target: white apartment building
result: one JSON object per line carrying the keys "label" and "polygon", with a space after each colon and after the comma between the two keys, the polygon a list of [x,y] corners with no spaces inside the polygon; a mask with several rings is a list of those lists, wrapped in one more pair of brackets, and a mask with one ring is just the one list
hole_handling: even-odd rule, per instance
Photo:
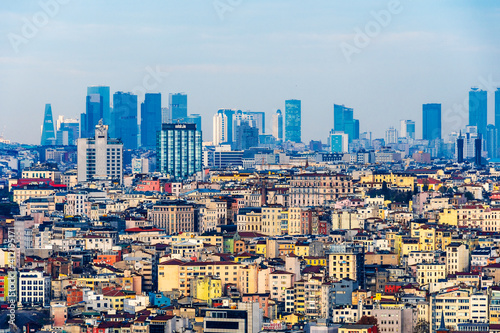
{"label": "white apartment building", "polygon": [[123,178],[123,143],[117,139],[110,139],[108,136],[108,126],[102,124],[101,120],[95,130],[95,138],[84,138],[78,139],[77,147],[78,155],[78,182],[86,182],[94,178],[103,179],[108,179],[118,181],[121,185]]}
{"label": "white apartment building", "polygon": [[27,271],[19,271],[19,302],[24,306],[28,306],[32,307],[39,306],[47,306],[50,304],[51,292],[51,283],[50,276],[38,271],[31,270]]}

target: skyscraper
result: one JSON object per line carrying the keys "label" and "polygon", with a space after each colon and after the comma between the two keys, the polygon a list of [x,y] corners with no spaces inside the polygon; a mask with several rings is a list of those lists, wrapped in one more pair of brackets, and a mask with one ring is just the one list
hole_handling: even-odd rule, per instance
{"label": "skyscraper", "polygon": [[256,127],[250,125],[248,121],[242,120],[235,128],[235,146],[236,150],[243,150],[248,149],[254,147],[258,147],[259,141],[259,129]]}
{"label": "skyscraper", "polygon": [[218,145],[224,143],[233,144],[233,121],[235,117],[235,110],[229,109],[219,109],[217,113],[213,116],[213,144]]}
{"label": "skyscraper", "polygon": [[103,96],[99,94],[90,94],[86,96],[86,113],[81,113],[80,126],[81,138],[89,138],[94,135],[95,127],[103,117],[103,109],[104,105],[103,100]]}
{"label": "skyscraper", "polygon": [[101,120],[95,128],[95,135],[91,138],[83,138],[79,139],[77,144],[78,160],[77,176],[78,182],[82,182],[89,181],[95,178],[102,179],[110,179],[121,183],[123,175],[123,145],[120,140],[114,139],[110,139],[108,135],[108,126],[103,124]]}
{"label": "skyscraper", "polygon": [[441,104],[433,103],[429,104],[423,104],[423,126],[422,128],[423,130],[422,139],[431,141],[437,139],[441,139]]}
{"label": "skyscraper", "polygon": [[400,123],[400,131],[399,135],[404,138],[411,139],[415,139],[415,122],[411,120],[401,120]]}
{"label": "skyscraper", "polygon": [[101,118],[97,119],[97,122],[89,129],[90,133],[90,136],[93,136],[95,127],[98,121],[102,118],[105,125],[110,125],[112,120],[110,117],[110,86],[92,86],[87,88],[87,95],[89,96],[93,94],[101,95],[102,99],[102,114]]}
{"label": "skyscraper", "polygon": [[182,93],[177,93],[175,94],[169,94],[169,107],[171,114],[171,119],[174,124],[176,121],[185,122],[187,115],[187,95]]}
{"label": "skyscraper", "polygon": [[43,146],[50,145],[54,145],[56,140],[54,126],[53,117],[51,108],[51,104],[46,104],[45,106],[44,117],[42,128],[41,137],[41,145]]}
{"label": "skyscraper", "polygon": [[[495,120],[494,118],[495,124],[495,126],[498,130],[500,127],[500,88],[497,88],[496,92],[495,90],[495,103],[494,101],[495,107]],[[500,147],[500,135],[498,136],[497,147]]]}
{"label": "skyscraper", "polygon": [[498,138],[498,131],[497,127],[491,124],[490,123],[487,127],[487,131],[486,148],[488,154],[488,158],[495,159],[498,157],[498,144],[497,146]]}
{"label": "skyscraper", "polygon": [[248,116],[251,116],[254,122],[254,126],[259,130],[259,134],[264,134],[265,132],[265,112],[246,111],[242,113]]}
{"label": "skyscraper", "polygon": [[283,141],[283,118],[282,113],[280,109],[278,109],[272,118],[273,120],[273,135],[277,141]]}
{"label": "skyscraper", "polygon": [[141,105],[141,146],[148,149],[154,149],[156,146],[156,142],[157,132],[161,130],[162,119],[161,98],[161,93],[146,93],[144,102]]}
{"label": "skyscraper", "polygon": [[137,96],[130,93],[116,92],[113,96],[112,127],[110,124],[110,129],[115,129],[112,131],[110,130],[110,135],[123,141],[124,149],[137,149],[138,132],[137,109]]}
{"label": "skyscraper", "polygon": [[201,131],[198,131],[195,124],[179,123],[175,124],[162,124],[162,130],[158,132],[157,149],[157,171],[171,175],[177,179],[184,179],[202,170],[202,148]]}
{"label": "skyscraper", "polygon": [[297,143],[301,143],[301,101],[293,99],[291,100],[285,100],[285,140]]}
{"label": "skyscraper", "polygon": [[487,92],[474,87],[470,89],[469,96],[469,126],[476,126],[479,134],[480,134],[484,137],[486,136],[487,118]]}
{"label": "skyscraper", "polygon": [[345,105],[340,105],[334,104],[334,126],[333,131],[340,131],[344,132],[348,134],[349,142],[352,142],[352,140],[359,139],[359,120],[353,118],[353,109],[343,106]]}
{"label": "skyscraper", "polygon": [[388,144],[393,144],[398,142],[398,137],[399,137],[397,129],[393,127],[391,127],[385,131],[385,143]]}
{"label": "skyscraper", "polygon": [[56,145],[76,145],[77,141],[79,137],[79,124],[78,120],[74,119],[64,119],[64,116],[60,116],[57,122],[56,141]]}
{"label": "skyscraper", "polygon": [[460,132],[459,138],[458,136],[457,141],[457,162],[459,163],[463,163],[464,161],[464,139]]}
{"label": "skyscraper", "polygon": [[202,118],[200,114],[192,114],[187,117],[187,121],[185,122],[195,124],[198,131],[202,131]]}

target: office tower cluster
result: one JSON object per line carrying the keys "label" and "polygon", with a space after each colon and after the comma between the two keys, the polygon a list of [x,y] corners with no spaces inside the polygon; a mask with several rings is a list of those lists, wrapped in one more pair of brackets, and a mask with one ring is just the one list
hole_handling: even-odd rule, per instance
{"label": "office tower cluster", "polygon": [[353,109],[346,107],[343,105],[334,104],[333,108],[334,120],[334,124],[333,128],[330,132],[329,137],[330,150],[334,153],[344,153],[348,152],[349,143],[351,143],[355,140],[359,139],[360,135],[359,126],[359,120],[353,118]]}

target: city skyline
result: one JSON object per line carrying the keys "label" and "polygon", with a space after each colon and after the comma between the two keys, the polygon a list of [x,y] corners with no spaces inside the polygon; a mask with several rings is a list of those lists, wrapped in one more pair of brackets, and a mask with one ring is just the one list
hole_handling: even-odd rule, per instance
{"label": "city skyline", "polygon": [[[96,1],[84,6],[75,2],[61,4],[57,12],[36,34],[13,48],[12,35],[22,36],[23,21],[44,10],[37,4],[10,5],[0,13],[6,18],[2,33],[6,36],[0,44],[5,51],[0,66],[0,72],[10,79],[0,92],[1,108],[16,112],[1,112],[0,123],[7,124],[28,117],[41,117],[37,111],[45,104],[50,102],[54,114],[75,118],[85,110],[85,88],[94,85],[108,85],[115,91],[140,91],[139,102],[145,92],[166,94],[181,91],[190,96],[189,105],[190,113],[196,113],[208,120],[220,108],[245,109],[269,113],[284,108],[284,100],[292,98],[303,100],[303,141],[326,139],[330,129],[326,121],[318,126],[308,114],[313,114],[333,120],[330,109],[333,103],[348,105],[356,110],[361,126],[360,131],[374,131],[374,137],[383,137],[385,128],[398,125],[399,119],[416,119],[423,103],[441,103],[443,112],[443,137],[452,130],[458,130],[467,124],[467,94],[470,86],[479,86],[492,94],[500,77],[499,67],[495,61],[498,50],[498,11],[492,2],[477,4],[458,3],[440,4],[425,2],[419,4],[400,2],[400,9],[380,31],[347,59],[341,47],[342,43],[353,45],[358,30],[363,32],[369,23],[377,22],[372,14],[387,9],[388,3],[380,1],[346,5],[323,2],[318,7],[292,2],[280,7],[281,1],[241,3],[220,16],[212,3],[197,2],[192,4],[172,3],[152,4],[139,9],[130,2],[121,3],[115,18],[109,19],[95,13]],[[1,129],[5,137],[17,142],[36,143],[39,123],[26,125],[30,128],[22,134],[10,128]],[[149,13],[143,18],[139,15],[137,26],[121,26],[118,19],[137,13]],[[423,16],[445,11],[450,14],[448,19],[430,20],[426,27],[420,26]],[[296,27],[276,24],[277,8],[283,16],[296,18]],[[178,52],[172,53],[157,45],[156,40],[164,44],[183,43]],[[88,56],[104,43],[117,52]],[[367,127],[371,115],[382,113],[392,120],[387,124],[381,119],[373,118],[373,128]],[[488,123],[493,123],[493,97],[488,96]],[[204,137],[211,137],[211,123],[203,122]],[[30,91],[30,99],[19,99],[21,92]],[[104,3],[102,12],[115,7]],[[421,123],[417,121],[416,133],[421,133]],[[86,37],[86,33],[100,37],[95,40]],[[120,41],[126,35],[129,39],[125,44]],[[155,52],[141,52],[154,47]],[[81,40],[80,46],[70,40]],[[68,42],[75,47],[65,49]],[[256,49],[261,43],[266,47]]]}

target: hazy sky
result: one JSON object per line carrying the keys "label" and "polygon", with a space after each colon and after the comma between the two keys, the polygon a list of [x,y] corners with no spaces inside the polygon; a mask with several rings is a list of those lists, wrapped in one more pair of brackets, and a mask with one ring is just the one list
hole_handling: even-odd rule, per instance
{"label": "hazy sky", "polygon": [[[354,108],[354,116],[360,119],[360,131],[373,131],[376,137],[382,137],[388,126],[398,126],[400,118],[413,119],[417,124],[417,137],[421,137],[422,103],[442,103],[444,135],[467,124],[467,100],[469,87],[480,85],[491,90],[500,85],[500,1],[398,1],[196,0],[162,1],[92,0],[42,0],[38,1],[2,1],[0,15],[0,135],[18,142],[39,143],[45,103],[51,103],[55,119],[59,115],[75,118],[85,110],[86,87],[90,85],[110,85],[111,91],[162,92],[162,105],[167,106],[169,92],[184,92],[188,94],[188,113],[202,113],[204,138],[210,140],[212,136],[212,116],[219,107],[268,112],[267,132],[271,131],[270,113],[283,108],[285,99],[302,99],[302,141],[325,139],[333,125],[333,102]],[[493,121],[493,94],[489,98],[489,121]]]}

